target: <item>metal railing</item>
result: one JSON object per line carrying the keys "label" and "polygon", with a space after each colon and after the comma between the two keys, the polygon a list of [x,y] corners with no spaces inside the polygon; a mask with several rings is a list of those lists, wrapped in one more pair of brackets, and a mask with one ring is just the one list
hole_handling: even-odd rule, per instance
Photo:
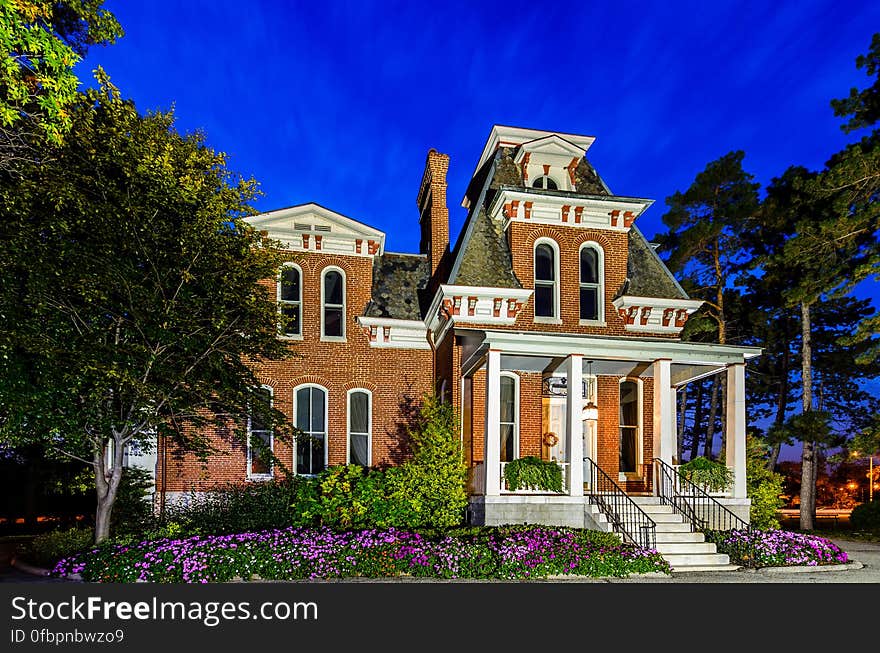
{"label": "metal railing", "polygon": [[735,530],[746,533],[746,540],[750,548],[743,557],[743,565],[754,566],[754,548],[751,525],[731,511],[703,489],[684,477],[671,465],[655,457],[654,462],[655,471],[654,478],[656,493],[663,505],[669,505],[690,524],[692,531],[726,531]]}
{"label": "metal railing", "polygon": [[654,549],[656,545],[656,524],[617,484],[614,480],[597,465],[592,459],[585,457],[584,481],[588,488],[587,495],[590,501],[596,504],[611,523],[613,530],[625,540],[645,548]]}

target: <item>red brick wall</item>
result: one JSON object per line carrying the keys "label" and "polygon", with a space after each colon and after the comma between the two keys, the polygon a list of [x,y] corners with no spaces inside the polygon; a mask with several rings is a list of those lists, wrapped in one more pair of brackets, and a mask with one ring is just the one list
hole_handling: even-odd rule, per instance
{"label": "red brick wall", "polygon": [[[296,259],[303,272],[302,340],[290,343],[291,358],[285,361],[265,363],[257,369],[261,382],[272,387],[275,405],[293,420],[293,389],[303,383],[316,383],[328,389],[328,456],[330,465],[346,463],[347,445],[347,390],[355,388],[372,390],[372,462],[376,465],[399,462],[403,453],[402,441],[405,423],[414,416],[423,394],[431,390],[432,351],[370,348],[368,335],[358,326],[355,318],[362,313],[369,299],[372,282],[372,258],[309,253]],[[243,446],[232,444],[220,428],[210,434],[214,445],[221,450],[204,464],[191,455],[178,456],[169,450],[166,461],[168,476],[165,490],[171,492],[202,490],[221,482],[246,480],[246,452]],[[346,342],[320,342],[320,282],[322,269],[332,265],[342,268],[346,274]],[[295,468],[292,448],[278,441],[274,452],[291,470]],[[157,482],[162,487],[161,450]]]}

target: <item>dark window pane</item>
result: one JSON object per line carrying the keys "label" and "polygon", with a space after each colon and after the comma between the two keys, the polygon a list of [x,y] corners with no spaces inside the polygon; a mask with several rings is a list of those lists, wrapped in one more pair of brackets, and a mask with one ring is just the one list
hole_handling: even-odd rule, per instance
{"label": "dark window pane", "polygon": [[342,275],[334,270],[326,273],[324,280],[324,300],[326,304],[334,304],[341,305],[343,302],[343,290]]}
{"label": "dark window pane", "polygon": [[501,462],[509,462],[513,460],[515,456],[514,445],[514,426],[511,424],[502,424],[500,427],[500,458]]}
{"label": "dark window pane", "polygon": [[271,473],[271,468],[269,462],[268,452],[253,443],[253,439],[264,443],[267,449],[271,449],[271,438],[269,434],[264,432],[259,434],[255,433],[252,435],[251,462],[251,474],[267,474]]}
{"label": "dark window pane", "polygon": [[514,411],[515,409],[515,379],[503,375],[500,379],[500,422],[515,422],[515,417]]}
{"label": "dark window pane", "polygon": [[311,447],[308,437],[298,438],[296,449],[297,456],[296,473],[299,474],[310,474],[310,455]]}
{"label": "dark window pane", "polygon": [[317,436],[312,438],[311,447],[311,473],[316,474],[322,472],[324,469],[324,440],[323,436]]}
{"label": "dark window pane", "polygon": [[302,388],[297,391],[295,413],[296,411],[296,428],[302,431],[310,431],[310,416],[310,400],[311,388]]}
{"label": "dark window pane", "polygon": [[[258,388],[254,390],[255,399],[253,403],[261,407],[265,410],[265,408],[271,406],[271,392],[265,388]],[[252,411],[251,418],[251,425],[250,427],[252,431],[265,431],[266,427],[260,415],[257,411]]]}
{"label": "dark window pane", "polygon": [[324,391],[318,388],[311,388],[311,426],[310,431],[323,433],[325,430],[325,395]]}
{"label": "dark window pane", "polygon": [[535,316],[553,317],[553,287],[549,285],[540,285],[535,287]]}
{"label": "dark window pane", "polygon": [[545,244],[540,244],[535,251],[535,279],[553,281],[555,272],[553,257],[554,252],[550,246]]}
{"label": "dark window pane", "polygon": [[598,288],[580,287],[580,319],[587,320],[593,320],[598,319]]}
{"label": "dark window pane", "polygon": [[626,472],[637,472],[636,465],[637,445],[636,441],[637,433],[637,429],[632,427],[621,427],[620,432],[620,458],[619,463],[620,467],[619,471]]}
{"label": "dark window pane", "polygon": [[300,301],[300,278],[299,271],[295,268],[291,266],[285,266],[282,271],[281,288],[281,300],[286,301]]}
{"label": "dark window pane", "polygon": [[636,383],[631,381],[626,381],[620,384],[620,426],[638,427],[638,388]]}
{"label": "dark window pane", "polygon": [[324,336],[341,337],[343,334],[342,324],[343,326],[343,312],[341,308],[325,308],[324,315]]}
{"label": "dark window pane", "polygon": [[545,183],[545,188],[548,189],[557,189],[557,185],[554,180],[548,177],[545,177],[546,185]]}
{"label": "dark window pane", "polygon": [[282,305],[281,310],[282,321],[281,330],[284,335],[300,335],[300,306],[296,304],[294,305]]}
{"label": "dark window pane", "polygon": [[598,283],[598,255],[596,251],[588,246],[581,250],[580,259],[580,279],[581,283]]}
{"label": "dark window pane", "polygon": [[369,429],[369,397],[367,393],[363,392],[355,392],[350,395],[350,431],[354,433],[367,433]]}

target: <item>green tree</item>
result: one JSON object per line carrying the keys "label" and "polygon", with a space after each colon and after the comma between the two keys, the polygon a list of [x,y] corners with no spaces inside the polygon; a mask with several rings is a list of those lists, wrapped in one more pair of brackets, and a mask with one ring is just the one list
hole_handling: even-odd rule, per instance
{"label": "green tree", "polygon": [[749,433],[746,439],[746,475],[747,495],[751,499],[750,514],[750,523],[755,528],[763,530],[780,528],[780,523],[778,519],[778,510],[785,504],[782,498],[784,477],[780,474],[768,469],[767,459],[772,449],[760,439]]}
{"label": "green tree", "polygon": [[386,473],[387,492],[395,514],[389,521],[392,526],[416,528],[444,528],[459,525],[463,522],[467,501],[467,469],[463,458],[458,431],[458,422],[451,403],[442,403],[438,397],[431,395],[424,398],[417,423],[410,431],[412,457],[398,467],[389,469]]}
{"label": "green tree", "polygon": [[[742,237],[758,204],[758,184],[753,182],[753,176],[743,170],[744,151],[733,151],[708,164],[704,170],[697,174],[693,183],[684,193],[678,191],[665,200],[669,209],[661,218],[669,231],[659,237],[663,249],[667,252],[666,261],[673,272],[689,278],[695,290],[693,296],[706,301],[701,313],[702,318],[712,321],[717,329],[717,343],[724,344],[728,342],[727,333],[728,322],[725,311],[725,293],[739,264],[742,253]],[[704,453],[711,454],[715,424],[723,382],[716,377],[713,383]]]}
{"label": "green tree", "polygon": [[104,0],[0,0],[0,44],[5,55],[0,61],[0,167],[6,167],[21,157],[32,156],[37,150],[33,146],[35,140],[58,145],[72,125],[72,106],[77,100],[79,81],[72,70],[91,46],[110,44],[123,35],[122,29],[112,13],[102,8]]}
{"label": "green tree", "polygon": [[[204,427],[215,426],[231,440],[242,442],[246,436],[245,416],[249,410],[280,437],[287,436],[285,416],[273,408],[265,394],[252,392],[259,383],[254,370],[260,360],[288,356],[287,348],[277,337],[276,295],[259,281],[278,277],[279,250],[242,220],[257,189],[254,180],[240,178],[227,169],[225,155],[208,148],[202,135],[178,135],[171,113],[142,115],[104,78],[100,89],[88,91],[72,110],[73,129],[49,162],[22,166],[23,174],[0,173],[0,219],[4,225],[0,251],[0,437],[8,446],[35,443],[91,464],[97,493],[95,541],[108,537],[113,506],[123,475],[124,449],[133,442],[147,449],[156,436],[177,447],[206,455],[212,448]],[[262,439],[252,445],[265,450]]]}

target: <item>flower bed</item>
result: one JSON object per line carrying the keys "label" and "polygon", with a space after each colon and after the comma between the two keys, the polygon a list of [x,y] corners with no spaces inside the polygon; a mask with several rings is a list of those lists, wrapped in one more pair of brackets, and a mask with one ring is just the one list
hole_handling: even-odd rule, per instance
{"label": "flower bed", "polygon": [[848,563],[847,554],[829,540],[818,536],[781,530],[755,530],[750,533],[742,530],[707,532],[707,540],[715,542],[719,552],[728,554],[734,564],[746,564],[748,557],[753,554],[756,567],[792,566],[811,566]]}
{"label": "flower bed", "polygon": [[198,583],[225,582],[256,577],[271,580],[287,580],[408,575],[421,577],[491,579],[534,579],[561,574],[588,576],[624,576],[634,573],[669,572],[669,566],[658,553],[618,542],[612,535],[584,530],[526,526],[472,529],[434,535],[390,529],[337,532],[329,529],[292,528],[221,536],[197,536],[184,539],[165,539],[142,542],[134,545],[101,547],[60,561],[51,572],[58,577],[78,573],[84,580],[96,582],[139,582]]}

